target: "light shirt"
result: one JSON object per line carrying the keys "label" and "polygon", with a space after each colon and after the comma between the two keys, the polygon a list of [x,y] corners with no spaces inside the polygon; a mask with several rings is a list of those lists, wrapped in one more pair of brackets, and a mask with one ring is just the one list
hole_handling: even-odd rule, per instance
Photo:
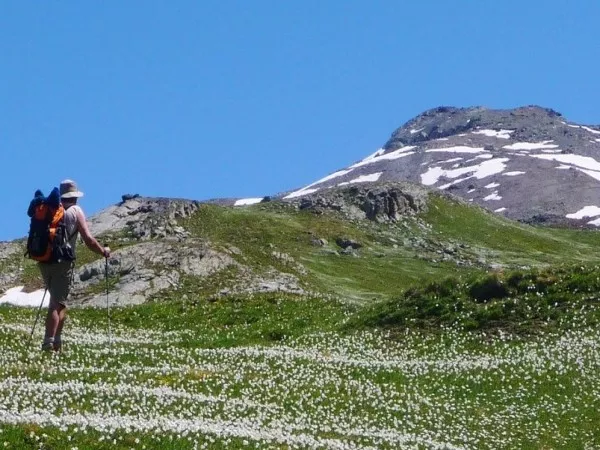
{"label": "light shirt", "polygon": [[81,217],[85,217],[83,211],[79,205],[72,205],[65,210],[64,219],[65,226],[67,234],[68,241],[70,245],[73,250],[73,254],[75,254],[76,248],[77,238],[79,234],[78,227],[78,213]]}

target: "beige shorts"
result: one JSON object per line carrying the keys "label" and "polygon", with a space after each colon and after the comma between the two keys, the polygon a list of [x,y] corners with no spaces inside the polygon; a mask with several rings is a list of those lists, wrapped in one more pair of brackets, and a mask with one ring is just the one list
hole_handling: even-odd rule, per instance
{"label": "beige shorts", "polygon": [[46,287],[50,294],[50,303],[59,303],[65,306],[68,306],[68,298],[72,284],[74,271],[73,272],[74,264],[72,261],[64,261],[66,262],[54,263],[39,263],[39,267]]}

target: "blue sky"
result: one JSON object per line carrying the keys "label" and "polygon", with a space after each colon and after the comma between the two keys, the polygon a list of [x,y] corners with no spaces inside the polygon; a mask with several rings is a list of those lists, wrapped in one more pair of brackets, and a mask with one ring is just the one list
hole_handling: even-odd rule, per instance
{"label": "blue sky", "polygon": [[4,213],[0,219],[0,241],[25,236],[28,226],[27,205],[37,187],[47,191],[65,178],[74,178],[86,194],[81,203],[89,215],[119,201],[122,193],[202,199],[222,197],[259,197],[300,187],[364,157],[383,145],[395,128],[426,109],[441,105],[466,106],[481,105],[500,109],[536,103],[556,109],[573,122],[600,124],[598,79],[600,47],[600,2],[595,0],[461,1],[328,0],[178,1],[28,2],[5,0],[0,5],[0,166],[3,170]]}

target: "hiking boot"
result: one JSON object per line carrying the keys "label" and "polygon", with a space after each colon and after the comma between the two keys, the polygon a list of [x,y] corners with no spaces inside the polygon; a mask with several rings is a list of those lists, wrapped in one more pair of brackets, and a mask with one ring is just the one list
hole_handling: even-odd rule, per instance
{"label": "hiking boot", "polygon": [[41,346],[41,350],[45,352],[49,352],[54,350],[54,343],[52,342],[44,342]]}
{"label": "hiking boot", "polygon": [[60,353],[61,351],[62,353],[62,342],[58,341],[59,342],[54,342],[53,347],[54,352]]}

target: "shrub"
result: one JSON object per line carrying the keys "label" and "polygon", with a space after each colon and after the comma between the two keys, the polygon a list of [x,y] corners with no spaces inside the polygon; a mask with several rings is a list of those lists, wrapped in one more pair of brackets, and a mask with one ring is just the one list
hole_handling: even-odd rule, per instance
{"label": "shrub", "polygon": [[495,273],[491,275],[486,275],[475,281],[470,287],[469,292],[470,297],[477,302],[485,302],[494,299],[501,299],[509,296],[509,291],[503,282],[498,277]]}

